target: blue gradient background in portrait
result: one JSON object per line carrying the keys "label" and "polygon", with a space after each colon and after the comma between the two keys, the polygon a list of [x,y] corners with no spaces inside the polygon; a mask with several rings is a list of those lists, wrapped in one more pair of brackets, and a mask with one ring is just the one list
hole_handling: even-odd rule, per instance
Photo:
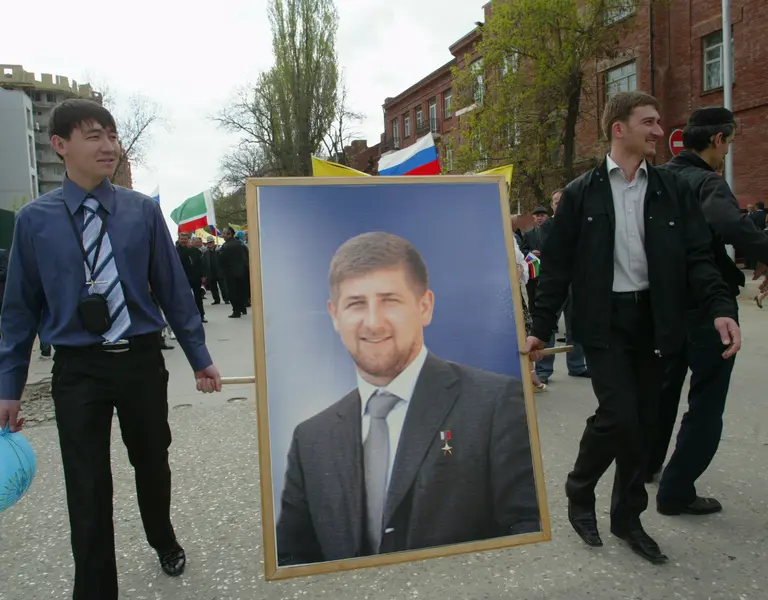
{"label": "blue gradient background in portrait", "polygon": [[329,265],[334,253],[345,240],[367,231],[382,230],[408,239],[424,257],[435,298],[434,317],[424,334],[427,348],[440,358],[519,378],[521,370],[499,186],[494,183],[283,186],[259,187],[259,228],[266,351],[266,364],[275,520],[279,515],[287,456],[295,426],[336,402],[356,386],[354,363],[335,332],[327,310]]}

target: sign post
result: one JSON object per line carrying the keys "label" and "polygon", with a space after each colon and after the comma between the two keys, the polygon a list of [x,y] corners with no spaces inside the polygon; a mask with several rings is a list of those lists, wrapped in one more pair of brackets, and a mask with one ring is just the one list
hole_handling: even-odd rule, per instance
{"label": "sign post", "polygon": [[673,156],[677,156],[684,149],[683,142],[683,130],[678,128],[673,131],[670,135],[669,140],[669,147],[671,152]]}

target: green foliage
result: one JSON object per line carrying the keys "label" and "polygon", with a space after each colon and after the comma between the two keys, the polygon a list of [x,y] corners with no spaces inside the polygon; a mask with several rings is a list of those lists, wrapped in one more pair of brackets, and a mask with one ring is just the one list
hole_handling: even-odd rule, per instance
{"label": "green foliage", "polygon": [[220,124],[230,131],[242,134],[244,143],[257,146],[258,152],[251,151],[251,155],[261,154],[262,163],[257,171],[274,175],[292,176],[311,175],[311,157],[331,129],[336,113],[339,79],[335,46],[338,17],[333,0],[271,0],[269,10],[273,39],[274,67],[260,75],[252,89],[243,91],[238,99],[217,117]]}
{"label": "green foliage", "polygon": [[605,18],[610,11],[626,11],[633,4],[628,0],[496,0],[491,17],[485,24],[477,50],[483,63],[469,64],[469,56],[455,72],[458,103],[463,107],[471,105],[477,97],[479,73],[483,75],[483,101],[477,108],[461,117],[458,144],[455,154],[458,169],[464,171],[511,162],[515,168],[514,193],[522,193],[529,202],[544,203],[550,189],[575,177],[575,145],[576,125],[580,114],[582,93],[596,92],[586,85],[592,78],[585,77],[585,69],[594,66],[595,61],[616,56],[628,27],[634,26],[634,15],[615,23]]}

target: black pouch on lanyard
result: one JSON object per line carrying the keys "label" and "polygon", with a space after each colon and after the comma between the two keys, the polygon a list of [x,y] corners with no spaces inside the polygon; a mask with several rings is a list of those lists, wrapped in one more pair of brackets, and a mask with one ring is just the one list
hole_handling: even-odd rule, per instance
{"label": "black pouch on lanyard", "polygon": [[[80,300],[78,307],[78,312],[85,330],[92,334],[101,335],[107,332],[112,324],[107,298],[101,294],[93,293]],[[106,232],[106,220],[102,220],[102,226],[97,241],[92,264],[89,264],[87,254],[82,242],[82,237],[79,233],[73,216],[65,206],[68,215],[91,280],[87,285],[94,285],[93,274],[98,262],[99,255],[103,239]]]}

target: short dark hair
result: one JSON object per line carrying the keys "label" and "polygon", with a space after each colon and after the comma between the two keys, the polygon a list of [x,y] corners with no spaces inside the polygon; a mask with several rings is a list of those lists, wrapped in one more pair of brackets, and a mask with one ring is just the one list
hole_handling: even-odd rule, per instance
{"label": "short dark hair", "polygon": [[337,300],[339,287],[343,281],[351,277],[359,277],[379,270],[404,267],[411,282],[420,294],[426,293],[429,285],[427,268],[421,255],[412,244],[403,238],[386,232],[369,232],[354,237],[348,240],[338,248],[331,261],[329,276],[329,285],[333,300]]}
{"label": "short dark hair", "polygon": [[89,122],[96,122],[104,128],[116,132],[117,128],[114,118],[108,110],[96,101],[78,98],[63,101],[54,107],[50,115],[49,128],[49,137],[58,136],[64,139],[69,139],[74,130]]}
{"label": "short dark hair", "polygon": [[612,96],[605,105],[602,118],[602,125],[604,133],[609,143],[612,138],[612,126],[617,122],[627,122],[635,108],[643,106],[652,106],[658,111],[660,107],[659,101],[654,97],[641,91],[635,91],[631,92],[620,92]]}
{"label": "short dark hair", "polygon": [[227,226],[222,229],[222,233],[228,233],[234,236],[235,234],[235,230],[231,227]]}
{"label": "short dark hair", "polygon": [[727,138],[734,134],[736,127],[736,123],[722,123],[724,124],[697,126],[686,125],[683,131],[683,145],[685,149],[691,150],[699,152],[706,150],[712,143],[712,138],[722,132],[723,138]]}
{"label": "short dark hair", "polygon": [[765,205],[764,202],[760,201],[759,201],[755,203],[755,205],[759,210],[763,210],[765,209]]}

